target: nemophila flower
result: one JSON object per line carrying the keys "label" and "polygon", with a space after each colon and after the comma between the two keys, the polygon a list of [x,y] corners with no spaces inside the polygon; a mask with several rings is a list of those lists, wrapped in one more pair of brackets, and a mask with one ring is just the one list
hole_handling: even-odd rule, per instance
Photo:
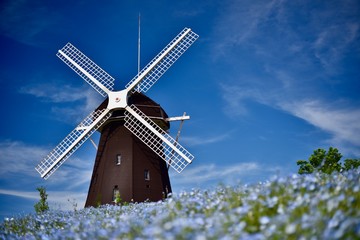
{"label": "nemophila flower", "polygon": [[79,209],[75,212],[59,211],[49,211],[41,215],[31,215],[13,219],[7,218],[0,226],[0,239],[133,239],[259,239],[280,238],[286,236],[302,236],[305,240],[312,237],[329,239],[334,238],[354,238],[359,237],[360,227],[360,214],[358,210],[360,205],[359,182],[360,184],[359,171],[336,173],[329,176],[321,174],[315,174],[303,176],[293,175],[287,178],[275,177],[268,181],[254,185],[240,185],[231,187],[219,186],[213,189],[201,190],[197,189],[173,195],[164,201],[152,203],[132,203],[127,206],[119,206],[107,205],[96,208]]}
{"label": "nemophila flower", "polygon": [[265,225],[269,223],[270,222],[270,218],[266,216],[262,216],[259,220],[259,221],[261,225]]}
{"label": "nemophila flower", "polygon": [[292,223],[290,223],[286,226],[285,231],[286,234],[291,234],[295,233],[296,229],[296,224]]}

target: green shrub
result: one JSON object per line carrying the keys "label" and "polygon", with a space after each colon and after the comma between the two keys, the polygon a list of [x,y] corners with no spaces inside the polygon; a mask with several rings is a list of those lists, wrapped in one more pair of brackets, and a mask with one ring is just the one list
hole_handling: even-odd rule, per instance
{"label": "green shrub", "polygon": [[297,164],[299,167],[298,174],[308,174],[312,173],[316,171],[328,174],[335,172],[348,171],[348,170],[358,168],[360,165],[360,159],[346,159],[344,163],[344,167],[342,167],[340,162],[342,155],[337,148],[330,147],[328,151],[321,149],[314,150],[313,154],[309,157],[308,161],[304,160],[297,160]]}
{"label": "green shrub", "polygon": [[39,202],[34,205],[35,210],[37,214],[40,214],[45,212],[50,209],[49,208],[47,201],[47,195],[45,187],[38,187],[37,190],[38,190],[40,195],[40,199]]}
{"label": "green shrub", "polygon": [[344,165],[343,169],[346,171],[353,169],[355,169],[359,167],[360,165],[360,159],[347,159],[344,161]]}

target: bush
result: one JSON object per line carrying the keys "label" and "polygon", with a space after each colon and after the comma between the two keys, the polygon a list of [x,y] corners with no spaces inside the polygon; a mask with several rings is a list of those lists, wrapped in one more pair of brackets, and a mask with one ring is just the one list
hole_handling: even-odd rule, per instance
{"label": "bush", "polygon": [[45,187],[38,187],[37,190],[38,190],[40,195],[40,199],[39,202],[34,205],[35,211],[38,214],[40,214],[45,212],[50,209],[49,208],[47,201],[47,195]]}
{"label": "bush", "polygon": [[297,160],[297,164],[299,167],[298,174],[309,174],[317,171],[328,174],[335,172],[347,171],[351,169],[354,169],[360,166],[360,159],[346,159],[344,163],[344,167],[342,167],[340,162],[342,155],[337,148],[330,147],[328,151],[321,149],[314,150],[313,154],[309,157],[308,161],[304,160]]}
{"label": "bush", "polygon": [[349,170],[358,168],[360,165],[360,159],[346,159],[344,162],[344,170],[347,171]]}

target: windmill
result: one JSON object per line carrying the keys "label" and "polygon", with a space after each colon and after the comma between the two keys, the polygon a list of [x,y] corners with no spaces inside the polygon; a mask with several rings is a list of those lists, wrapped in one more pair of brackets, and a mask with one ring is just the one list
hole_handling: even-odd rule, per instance
{"label": "windmill", "polygon": [[123,200],[140,202],[147,200],[158,201],[171,191],[170,181],[167,170],[167,165],[180,173],[195,157],[169,135],[166,131],[171,120],[160,106],[144,94],[152,87],[155,83],[171,66],[197,39],[198,35],[189,28],[185,28],[156,56],[120,91],[113,91],[114,79],[69,42],[62,49],[58,51],[57,56],[79,75],[99,93],[106,98],[102,104],[92,112],[45,157],[35,168],[44,179],[48,178],[98,129],[101,133],[87,199],[85,206],[94,206],[100,204],[111,203],[114,199],[116,194],[120,193]]}

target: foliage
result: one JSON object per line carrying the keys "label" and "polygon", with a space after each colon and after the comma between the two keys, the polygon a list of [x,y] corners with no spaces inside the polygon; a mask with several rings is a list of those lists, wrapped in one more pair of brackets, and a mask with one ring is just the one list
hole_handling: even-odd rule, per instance
{"label": "foliage", "polygon": [[72,200],[68,199],[68,201],[73,207],[75,213],[77,211],[77,207],[78,205],[76,201],[77,200],[73,198]]}
{"label": "foliage", "polygon": [[115,205],[119,205],[122,201],[121,197],[119,192],[117,192],[115,196],[115,200],[114,201]]}
{"label": "foliage", "polygon": [[317,172],[311,175],[293,175],[286,178],[275,177],[270,181],[253,185],[239,185],[231,187],[220,186],[210,190],[200,190],[196,189],[178,194],[159,202],[131,203],[126,206],[106,205],[96,208],[87,208],[74,211],[48,211],[42,214],[6,219],[0,226],[0,239],[285,239],[359,239],[360,233],[360,173],[358,169],[354,169],[342,173],[336,172],[329,174]]}
{"label": "foliage", "polygon": [[45,187],[42,186],[37,188],[37,191],[38,189],[40,195],[40,199],[39,202],[34,205],[35,211],[36,213],[40,214],[45,212],[49,210],[49,207],[47,201],[47,195]]}
{"label": "foliage", "polygon": [[347,171],[351,169],[355,169],[359,167],[360,165],[360,159],[346,159],[344,162],[344,170]]}
{"label": "foliage", "polygon": [[312,173],[314,172],[314,168],[313,165],[311,165],[308,161],[304,160],[298,160],[297,163],[298,166],[300,166],[298,172],[300,174],[307,174]]}
{"label": "foliage", "polygon": [[346,171],[360,166],[360,159],[346,159],[344,163],[344,167],[342,167],[340,161],[342,157],[337,148],[330,147],[328,151],[321,149],[314,150],[313,154],[310,156],[308,161],[304,160],[297,160],[297,164],[299,167],[298,174],[309,174],[315,172],[313,171],[318,171],[323,173],[330,174],[334,172],[339,172],[344,170]]}
{"label": "foliage", "polygon": [[96,207],[100,207],[102,202],[102,195],[99,193],[96,197]]}

